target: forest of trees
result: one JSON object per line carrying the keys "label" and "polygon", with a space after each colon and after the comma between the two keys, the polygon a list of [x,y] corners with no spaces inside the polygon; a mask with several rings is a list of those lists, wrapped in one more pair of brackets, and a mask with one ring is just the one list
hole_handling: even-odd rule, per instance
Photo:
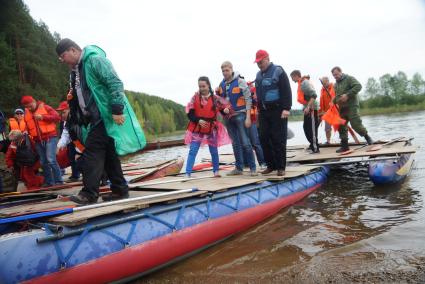
{"label": "forest of trees", "polygon": [[414,74],[410,80],[404,72],[400,71],[393,75],[387,74],[380,77],[378,80],[374,78],[369,78],[363,90],[361,98],[361,106],[365,108],[381,108],[401,106],[412,105],[424,105],[425,109],[425,81],[419,73]]}
{"label": "forest of trees", "polygon": [[0,0],[0,83],[0,105],[3,111],[10,114],[13,109],[19,105],[19,100],[22,95],[29,94],[34,96],[55,106],[64,98],[67,90],[68,68],[60,63],[55,52],[56,43],[59,39],[59,34],[51,35],[46,24],[42,22],[35,22],[30,15],[28,9],[22,1],[8,0]]}
{"label": "forest of trees", "polygon": [[158,97],[130,91],[126,91],[127,97],[132,105],[142,127],[148,134],[156,134],[173,132],[173,131],[185,129],[187,125],[188,120],[183,106],[172,101]]}
{"label": "forest of trees", "polygon": [[[58,33],[51,34],[45,22],[36,22],[30,15],[28,9],[22,0],[0,0],[0,108],[6,115],[10,116],[15,108],[19,106],[20,97],[28,94],[53,106],[57,106],[59,102],[65,99],[68,88],[68,67],[60,63],[55,51],[56,44],[61,39]],[[134,109],[142,126],[149,136],[184,129],[187,123],[184,107],[172,101],[141,93],[126,91],[128,98]]]}

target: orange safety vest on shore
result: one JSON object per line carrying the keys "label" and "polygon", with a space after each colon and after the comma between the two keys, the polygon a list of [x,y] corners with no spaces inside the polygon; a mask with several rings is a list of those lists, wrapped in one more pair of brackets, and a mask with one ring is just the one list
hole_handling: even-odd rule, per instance
{"label": "orange safety vest on shore", "polygon": [[56,124],[51,122],[47,122],[40,120],[36,121],[34,117],[34,114],[47,115],[48,113],[44,106],[44,103],[39,103],[35,112],[33,113],[28,109],[25,109],[25,120],[29,134],[33,138],[37,137],[42,140],[42,135],[45,134],[49,133],[56,132]]}
{"label": "orange safety vest on shore", "polygon": [[213,95],[209,96],[206,106],[201,104],[201,99],[198,93],[195,97],[194,108],[196,117],[197,117],[208,122],[208,127],[202,127],[197,123],[190,121],[188,125],[188,130],[195,133],[210,134],[215,124],[217,114],[217,110],[214,106],[214,102]]}
{"label": "orange safety vest on shore", "polygon": [[306,78],[307,77],[302,77],[302,78],[298,80],[297,98],[297,100],[299,103],[304,105],[308,103],[305,99],[304,93],[301,88],[302,81],[303,82]]}
{"label": "orange safety vest on shore", "polygon": [[329,95],[324,87],[323,86],[321,90],[320,103],[320,108],[319,113],[325,113],[330,108],[330,104],[335,96],[335,92],[333,83],[329,83],[327,89],[329,93]]}
{"label": "orange safety vest on shore", "polygon": [[26,131],[26,125],[25,120],[18,121],[16,118],[11,118],[10,117],[9,122],[10,131],[15,130],[20,130],[22,132]]}

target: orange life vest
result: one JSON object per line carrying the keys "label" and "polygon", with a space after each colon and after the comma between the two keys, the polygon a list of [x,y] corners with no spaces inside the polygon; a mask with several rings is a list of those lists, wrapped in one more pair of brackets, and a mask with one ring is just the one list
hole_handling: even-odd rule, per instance
{"label": "orange life vest", "polygon": [[320,104],[320,108],[319,112],[322,113],[326,112],[329,109],[330,105],[330,104],[335,96],[335,92],[334,88],[333,83],[329,83],[328,87],[327,88],[328,92],[326,91],[325,87],[322,87],[321,91]]}
{"label": "orange life vest", "polygon": [[336,131],[338,130],[340,125],[342,125],[346,124],[347,121],[341,118],[337,107],[335,104],[331,105],[327,112],[322,116],[322,119],[328,123],[333,126],[334,130]]}
{"label": "orange life vest", "polygon": [[40,120],[36,121],[33,115],[35,114],[46,115],[48,114],[44,106],[44,103],[39,103],[35,112],[33,114],[29,109],[25,109],[25,120],[29,134],[33,138],[37,137],[41,140],[43,134],[51,133],[56,131],[56,124],[51,122],[47,122]]}
{"label": "orange life vest", "polygon": [[202,127],[197,123],[190,121],[188,125],[188,130],[195,133],[210,134],[214,127],[216,119],[217,111],[214,106],[214,102],[213,95],[209,95],[206,106],[201,104],[201,98],[198,93],[195,97],[194,108],[196,117],[200,118],[208,123],[208,127]]}
{"label": "orange life vest", "polygon": [[297,100],[299,103],[304,105],[308,103],[307,102],[305,99],[304,93],[301,88],[301,85],[305,78],[303,76],[302,78],[298,80],[297,98]]}
{"label": "orange life vest", "polygon": [[9,121],[10,131],[15,130],[21,130],[19,131],[24,132],[26,129],[26,125],[25,120],[21,120],[20,122],[15,118],[10,118]]}

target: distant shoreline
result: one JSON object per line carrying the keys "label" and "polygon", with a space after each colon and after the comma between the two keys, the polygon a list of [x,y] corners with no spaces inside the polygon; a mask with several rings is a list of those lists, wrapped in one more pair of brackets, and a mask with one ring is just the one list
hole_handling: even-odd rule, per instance
{"label": "distant shoreline", "polygon": [[[360,108],[360,112],[361,116],[369,116],[387,114],[401,113],[408,112],[413,112],[418,111],[425,110],[425,103],[420,103],[422,104],[412,105],[402,105],[390,107],[376,108]],[[298,114],[294,115],[292,113],[288,121],[303,121],[303,115]]]}

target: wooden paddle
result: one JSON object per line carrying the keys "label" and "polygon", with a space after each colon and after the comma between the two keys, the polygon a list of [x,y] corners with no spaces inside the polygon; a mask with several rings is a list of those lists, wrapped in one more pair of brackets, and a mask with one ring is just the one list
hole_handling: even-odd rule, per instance
{"label": "wooden paddle", "polygon": [[367,150],[367,152],[370,152],[377,151],[381,150],[384,146],[392,144],[396,142],[398,142],[403,139],[405,139],[405,137],[399,137],[394,139],[393,139],[387,142],[387,143],[376,145]]}
{"label": "wooden paddle", "polygon": [[365,148],[365,147],[370,145],[366,144],[364,145],[363,145],[359,147],[354,149],[350,149],[346,151],[339,154],[339,156],[347,155],[352,153],[358,150]]}

